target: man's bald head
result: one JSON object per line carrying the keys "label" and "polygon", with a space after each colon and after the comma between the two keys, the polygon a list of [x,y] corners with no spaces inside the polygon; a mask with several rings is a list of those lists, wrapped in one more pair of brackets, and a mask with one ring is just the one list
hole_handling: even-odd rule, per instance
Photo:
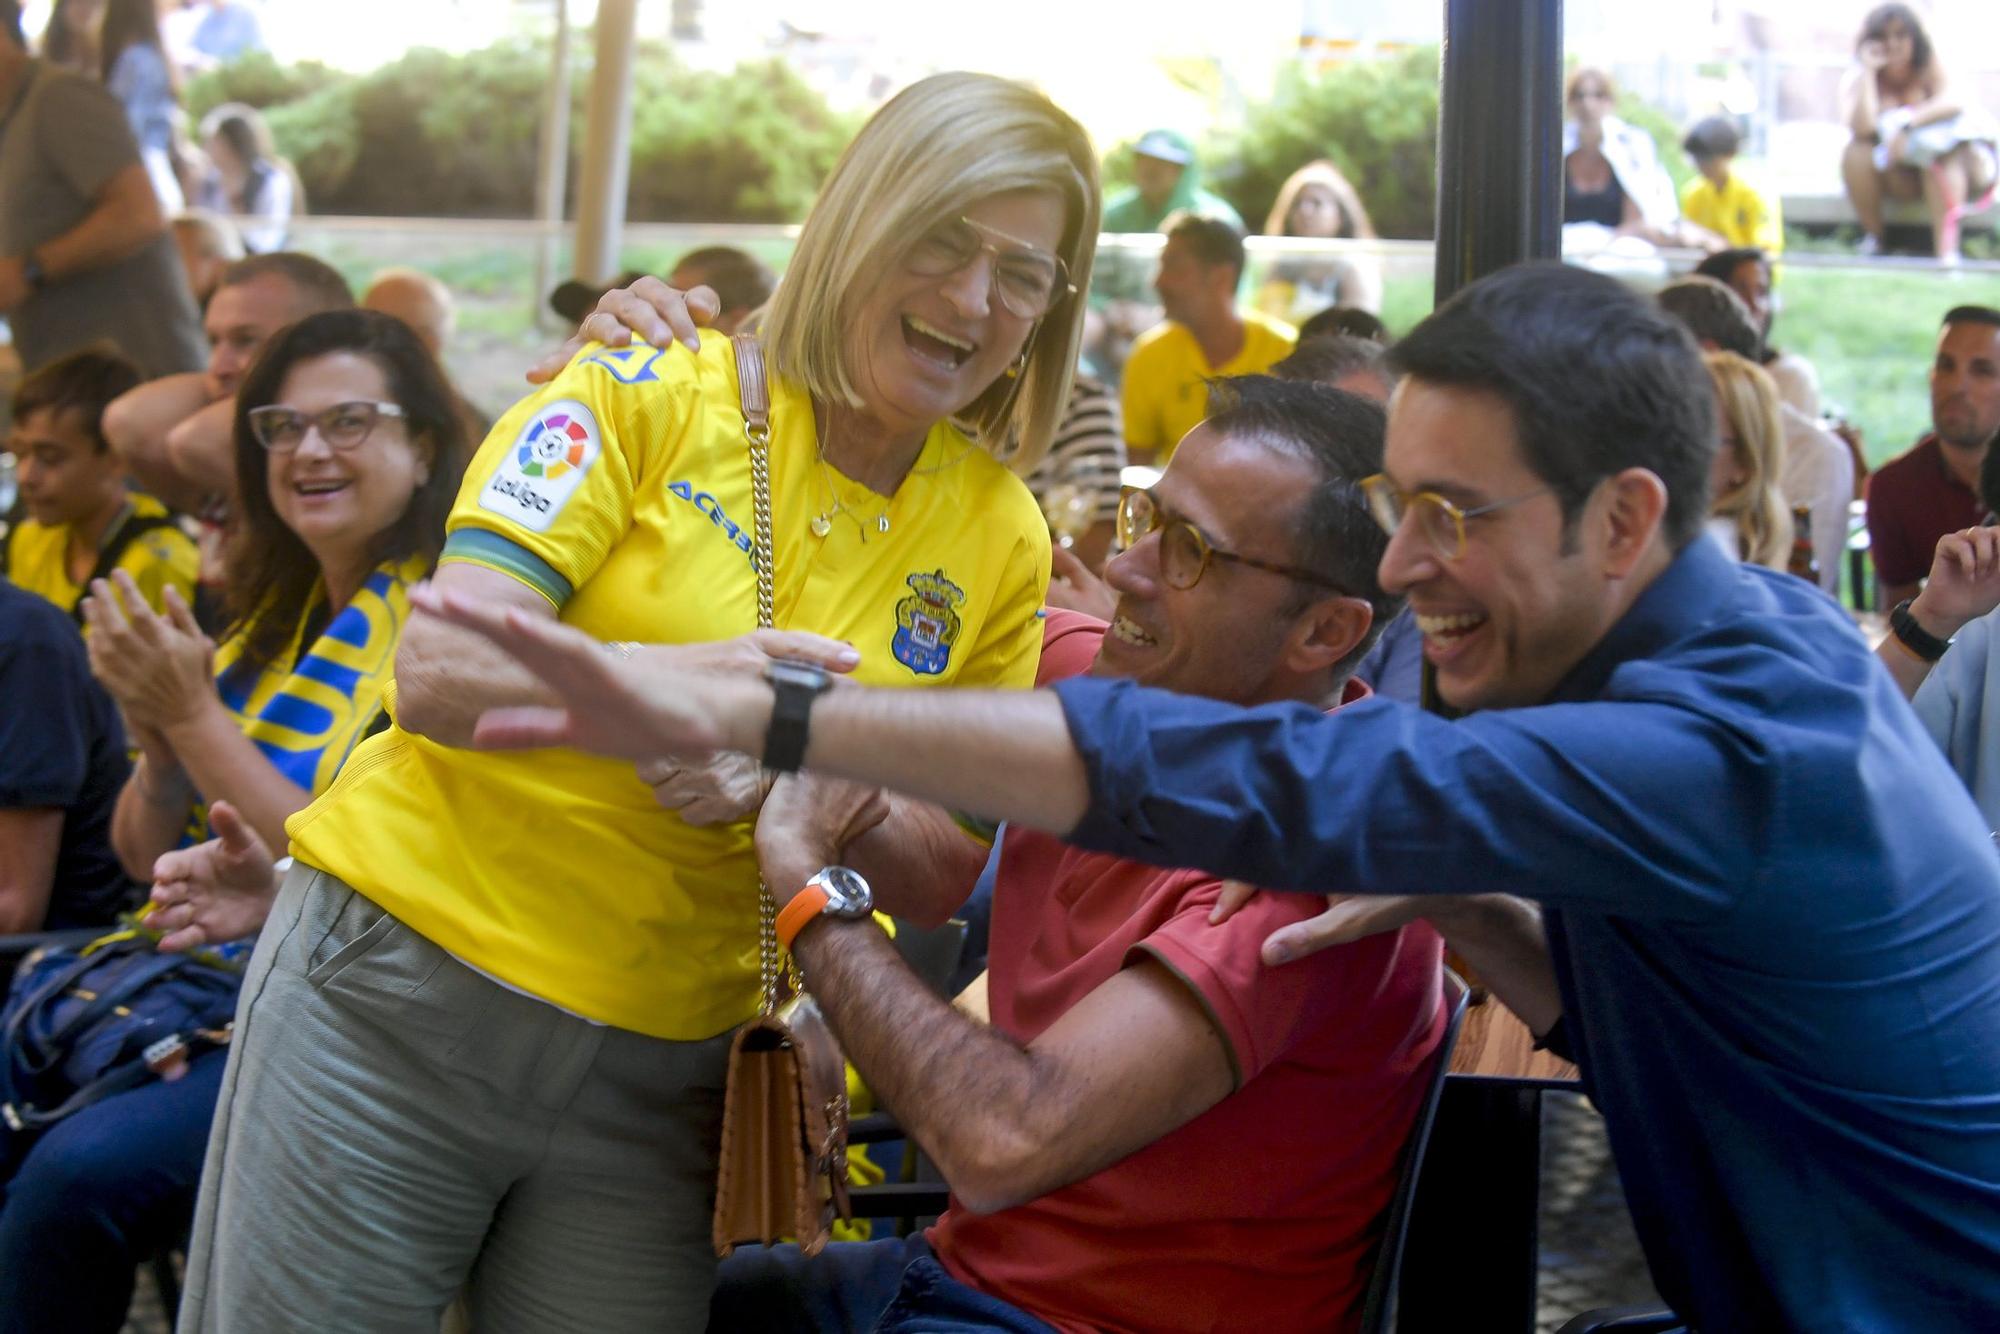
{"label": "man's bald head", "polygon": [[377,274],[362,296],[361,307],[390,315],[401,320],[415,332],[434,357],[441,358],[455,326],[455,305],[448,288],[435,277],[413,269],[400,267],[384,270]]}

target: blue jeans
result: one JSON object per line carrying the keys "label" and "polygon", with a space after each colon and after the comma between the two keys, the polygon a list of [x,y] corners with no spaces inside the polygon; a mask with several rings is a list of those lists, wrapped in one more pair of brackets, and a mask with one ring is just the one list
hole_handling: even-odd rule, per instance
{"label": "blue jeans", "polygon": [[913,1261],[904,1272],[901,1290],[876,1327],[876,1334],[1055,1334],[1051,1326],[1018,1308],[955,1280],[928,1254]]}
{"label": "blue jeans", "polygon": [[913,1259],[930,1255],[921,1233],[907,1238],[831,1243],[817,1256],[808,1258],[793,1244],[741,1247],[719,1265],[708,1327],[712,1334],[868,1334],[899,1291],[905,1269]]}
{"label": "blue jeans", "polygon": [[192,1215],[200,1169],[228,1053],[218,1049],[198,1055],[180,1080],[152,1083],[107,1098],[60,1121],[32,1145],[5,1186],[0,1211],[0,1334],[117,1334],[131,1301],[135,1268],[151,1254],[183,1239]]}
{"label": "blue jeans", "polygon": [[933,1258],[921,1234],[909,1238],[830,1244],[816,1257],[804,1257],[795,1244],[741,1248],[720,1265],[708,1328],[711,1334],[868,1334],[869,1330],[887,1334],[1054,1334],[1048,1325],[1010,1305],[956,1281]]}

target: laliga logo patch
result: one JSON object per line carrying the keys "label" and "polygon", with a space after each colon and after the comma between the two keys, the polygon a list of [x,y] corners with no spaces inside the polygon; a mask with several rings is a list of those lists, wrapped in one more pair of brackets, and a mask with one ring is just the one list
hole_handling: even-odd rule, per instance
{"label": "laliga logo patch", "polygon": [[573,494],[601,450],[601,438],[595,418],[586,406],[574,400],[561,400],[547,405],[524,425],[512,448],[481,492],[479,506],[537,532],[546,532]]}

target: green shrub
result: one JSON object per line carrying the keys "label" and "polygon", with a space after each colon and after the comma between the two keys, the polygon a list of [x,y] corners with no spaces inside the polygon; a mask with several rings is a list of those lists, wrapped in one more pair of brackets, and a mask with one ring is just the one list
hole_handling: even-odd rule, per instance
{"label": "green shrub", "polygon": [[267,51],[248,54],[231,63],[201,74],[188,83],[182,98],[191,119],[197,122],[211,109],[226,102],[241,102],[259,109],[300,102],[329,87],[348,81],[350,77],[322,64],[310,61],[291,66],[281,66]]}
{"label": "green shrub", "polygon": [[859,126],[859,119],[835,114],[816,91],[779,60],[744,65],[727,74],[687,70],[662,48],[643,53],[635,77],[628,215],[636,220],[694,220],[752,222],[794,222],[803,218],[820,185]]}
{"label": "green shrub", "polygon": [[[198,115],[225,100],[240,100],[264,108],[280,151],[297,166],[314,212],[400,216],[527,216],[531,213],[549,62],[545,45],[515,40],[460,56],[422,48],[363,76],[348,76],[314,65],[280,67],[267,56],[249,57],[196,81],[189,94],[190,111]],[[662,43],[644,43],[636,53],[628,217],[634,221],[788,222],[800,219],[859,122],[833,112],[811,87],[777,60],[748,65],[728,74],[689,70]],[[581,61],[574,73],[571,127],[571,181],[580,176],[589,68]]]}
{"label": "green shrub", "polygon": [[1352,63],[1322,74],[1293,67],[1282,75],[1271,101],[1252,108],[1240,134],[1225,137],[1205,154],[1208,186],[1227,197],[1253,229],[1261,226],[1286,178],[1299,167],[1319,158],[1331,159],[1354,184],[1379,232],[1386,237],[1430,237],[1434,232],[1439,68],[1436,47],[1416,49],[1392,60]]}

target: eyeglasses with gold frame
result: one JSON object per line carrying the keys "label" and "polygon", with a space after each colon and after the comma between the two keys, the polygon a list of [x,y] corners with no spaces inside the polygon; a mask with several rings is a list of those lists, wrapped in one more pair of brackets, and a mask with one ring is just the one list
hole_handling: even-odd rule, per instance
{"label": "eyeglasses with gold frame", "polygon": [[1219,548],[1191,521],[1164,513],[1148,488],[1127,485],[1121,488],[1116,518],[1116,534],[1120,547],[1127,550],[1152,533],[1160,534],[1160,575],[1169,586],[1184,591],[1198,584],[1213,560],[1222,560],[1325,587],[1344,594],[1346,590],[1329,577],[1303,568],[1264,561]]}

